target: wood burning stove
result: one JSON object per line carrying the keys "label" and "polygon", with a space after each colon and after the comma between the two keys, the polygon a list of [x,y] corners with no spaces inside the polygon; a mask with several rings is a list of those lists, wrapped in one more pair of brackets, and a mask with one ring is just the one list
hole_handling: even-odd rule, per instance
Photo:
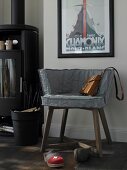
{"label": "wood burning stove", "polygon": [[39,35],[38,32],[38,28],[29,25],[25,25],[24,22],[24,15],[25,17],[24,8],[24,0],[12,0],[11,3],[11,23],[13,24],[5,25],[0,25],[0,115],[1,117],[6,116],[10,116],[11,112],[9,111],[12,109],[25,109],[33,105],[34,105],[33,100],[37,92],[38,88],[38,82],[37,84],[38,75],[37,71],[38,67],[38,58],[39,60],[38,51],[38,39]]}

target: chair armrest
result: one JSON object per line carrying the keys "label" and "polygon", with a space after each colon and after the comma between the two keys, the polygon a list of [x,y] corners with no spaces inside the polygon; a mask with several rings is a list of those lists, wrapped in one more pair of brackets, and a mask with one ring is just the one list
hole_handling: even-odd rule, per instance
{"label": "chair armrest", "polygon": [[109,69],[110,70],[106,70],[104,74],[100,83],[100,86],[98,91],[97,96],[103,96],[106,104],[107,104],[108,100],[110,96],[111,91],[113,83],[114,73],[114,71]]}
{"label": "chair armrest", "polygon": [[41,84],[42,89],[44,94],[51,94],[51,90],[50,86],[47,75],[46,71],[43,69],[39,69],[38,71]]}

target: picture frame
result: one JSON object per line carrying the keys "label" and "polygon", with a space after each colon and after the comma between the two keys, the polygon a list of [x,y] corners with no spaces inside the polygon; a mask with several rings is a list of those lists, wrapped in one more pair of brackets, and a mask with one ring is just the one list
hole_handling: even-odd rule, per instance
{"label": "picture frame", "polygon": [[58,58],[75,58],[96,57],[114,57],[114,0],[62,0],[58,0]]}

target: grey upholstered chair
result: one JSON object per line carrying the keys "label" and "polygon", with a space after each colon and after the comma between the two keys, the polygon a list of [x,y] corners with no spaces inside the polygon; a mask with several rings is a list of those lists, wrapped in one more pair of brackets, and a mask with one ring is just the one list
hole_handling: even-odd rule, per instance
{"label": "grey upholstered chair", "polygon": [[108,126],[103,108],[106,106],[109,100],[110,93],[112,85],[113,76],[114,76],[113,70],[107,69],[109,70],[106,70],[102,79],[100,85],[97,95],[92,97],[93,96],[84,96],[79,93],[80,89],[84,85],[84,81],[88,79],[89,77],[93,75],[99,74],[103,71],[102,70],[94,69],[63,69],[59,70],[55,69],[40,69],[39,72],[40,79],[43,90],[44,95],[42,97],[42,105],[44,106],[48,106],[48,110],[47,117],[45,123],[43,136],[42,140],[41,151],[44,152],[46,148],[52,117],[54,108],[55,109],[64,109],[63,116],[60,133],[60,137],[61,141],[63,140],[67,116],[69,107],[71,109],[76,108],[90,110],[92,111],[93,115],[95,134],[96,144],[96,148],[101,157],[102,153],[102,149],[101,138],[99,120],[99,114],[100,116],[105,133],[108,143],[111,143],[111,139]]}

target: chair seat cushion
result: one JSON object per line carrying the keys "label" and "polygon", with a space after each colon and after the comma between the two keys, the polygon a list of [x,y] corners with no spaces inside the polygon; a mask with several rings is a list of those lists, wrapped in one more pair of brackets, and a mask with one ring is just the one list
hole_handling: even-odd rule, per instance
{"label": "chair seat cushion", "polygon": [[101,108],[105,106],[105,102],[103,96],[85,96],[78,93],[79,94],[71,94],[67,93],[69,94],[63,94],[53,95],[53,94],[51,95],[47,94],[43,96],[42,97],[42,105],[45,106],[49,106],[65,108],[67,107],[68,108],[85,108],[89,109],[94,108]]}

